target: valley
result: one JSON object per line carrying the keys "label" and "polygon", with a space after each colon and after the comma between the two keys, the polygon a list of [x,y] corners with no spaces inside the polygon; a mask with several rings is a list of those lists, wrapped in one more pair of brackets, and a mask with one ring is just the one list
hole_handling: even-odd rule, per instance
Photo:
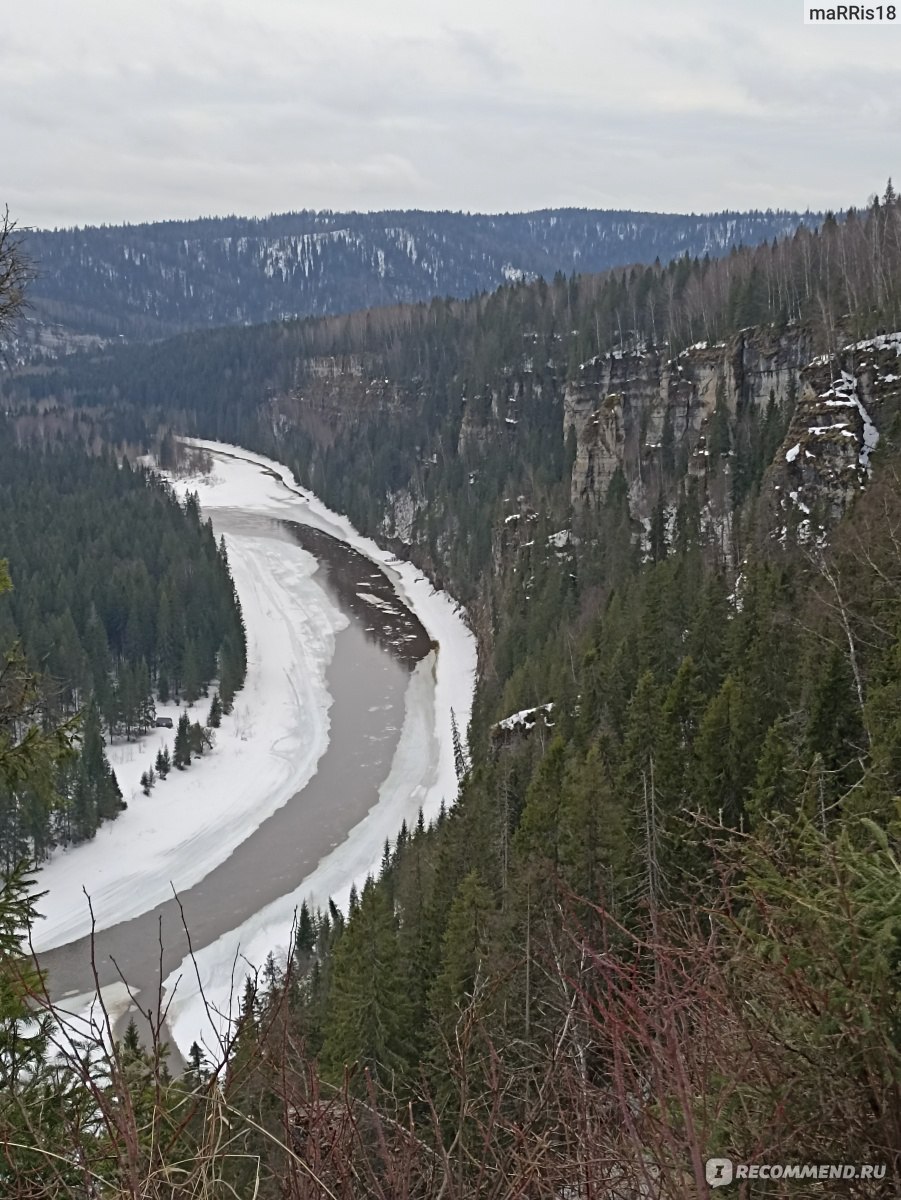
{"label": "valley", "polygon": [[901,1200],[901,196],[897,188],[901,6],[676,3],[209,2],[150,6],[29,0],[0,27],[0,856],[0,1200],[719,1200]]}
{"label": "valley", "polygon": [[[225,603],[214,631],[174,536],[147,549],[120,539],[106,576],[59,576],[91,673],[13,528],[8,609],[36,646],[72,673],[70,708],[95,687],[90,764],[121,770],[123,804],[85,840],[53,846],[82,800],[81,774],[44,813],[40,777],[10,794],[5,827],[22,839],[41,831],[46,922],[29,921],[55,993],[82,1016],[92,1009],[83,880],[96,906],[100,993],[122,1039],[88,1038],[122,1096],[134,1095],[133,1075],[202,1116],[172,1134],[181,1147],[210,1132],[224,1103],[273,1199],[295,1168],[315,1170],[328,1192],[355,1200],[364,1176],[380,1195],[469,1200],[527,1194],[683,1198],[705,1193],[705,1158],[747,1146],[747,1129],[788,1163],[810,1154],[886,1165],[900,1162],[894,1115],[899,741],[901,314],[901,208],[891,186],[868,209],[726,255],[505,284],[490,294],[178,335],[27,362],[0,376],[14,475],[41,468],[48,481],[20,522],[52,512],[49,456],[82,449],[113,492],[124,482],[214,556]],[[133,752],[154,696],[166,717],[199,705],[222,661],[225,700],[195,732],[191,759],[152,781]],[[231,1187],[255,1187],[255,1165],[222,1162]],[[164,1040],[179,1048],[181,1074],[163,1085]],[[164,585],[150,606],[136,550]],[[74,1077],[93,1079],[90,1058],[67,1050]],[[124,962],[137,987],[134,1009],[116,971]],[[177,495],[142,473],[157,461]],[[193,941],[188,947],[170,885],[175,883]],[[42,640],[41,611],[59,633]]]}

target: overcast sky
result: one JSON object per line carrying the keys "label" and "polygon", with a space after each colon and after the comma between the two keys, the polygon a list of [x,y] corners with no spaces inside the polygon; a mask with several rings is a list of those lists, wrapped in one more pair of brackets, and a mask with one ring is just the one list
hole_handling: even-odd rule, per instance
{"label": "overcast sky", "polygon": [[835,208],[861,203],[901,166],[901,27],[805,27],[801,0],[348,0],[27,0],[4,12],[0,49],[0,197],[23,227],[108,223],[232,213],[255,215],[305,208],[372,210],[391,207],[504,211],[563,205],[679,211],[758,207]]}

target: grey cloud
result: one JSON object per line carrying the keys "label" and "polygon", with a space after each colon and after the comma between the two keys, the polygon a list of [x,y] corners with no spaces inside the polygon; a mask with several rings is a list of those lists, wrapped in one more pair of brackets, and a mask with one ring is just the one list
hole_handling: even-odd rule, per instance
{"label": "grey cloud", "polygon": [[132,220],[234,211],[264,213],[288,207],[374,208],[415,206],[517,210],[563,203],[672,210],[754,206],[835,207],[865,199],[891,171],[901,96],[899,70],[874,43],[858,38],[843,70],[835,71],[836,41],[823,42],[823,55],[781,0],[759,0],[753,11],[694,0],[664,8],[645,0],[627,6],[607,0],[567,0],[565,38],[558,27],[562,17],[529,2],[523,11],[503,0],[490,6],[462,0],[455,6],[400,0],[386,21],[356,0],[298,4],[260,0],[253,5],[167,0],[139,21],[111,0],[96,0],[93,26],[51,0],[32,0],[46,27],[32,35],[24,20],[12,30],[0,76],[5,199],[24,224]]}
{"label": "grey cloud", "polygon": [[495,81],[508,79],[518,73],[515,63],[497,36],[466,29],[446,28],[444,32],[453,50],[466,60],[475,65],[477,69]]}

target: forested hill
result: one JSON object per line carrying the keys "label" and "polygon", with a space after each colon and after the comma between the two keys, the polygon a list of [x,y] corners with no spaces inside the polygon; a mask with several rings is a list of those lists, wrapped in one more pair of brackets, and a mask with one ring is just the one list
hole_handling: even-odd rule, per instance
{"label": "forested hill", "polygon": [[441,296],[465,297],[518,279],[600,271],[613,266],[688,256],[723,255],[738,245],[755,245],[792,232],[799,224],[818,225],[821,215],[770,211],[683,215],[561,208],[521,214],[490,215],[412,211],[362,213],[298,212],[254,220],[234,217],[141,225],[30,232],[24,246],[39,271],[29,295],[35,311],[21,330],[19,354],[30,352],[36,338],[47,348],[66,346],[66,333],[149,340],[192,328],[256,323],[285,317],[330,314]]}

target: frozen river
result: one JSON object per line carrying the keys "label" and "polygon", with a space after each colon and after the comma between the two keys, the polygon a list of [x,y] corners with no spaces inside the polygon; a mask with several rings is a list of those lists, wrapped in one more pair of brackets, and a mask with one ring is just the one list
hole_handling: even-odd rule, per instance
{"label": "frozen river", "polygon": [[[287,943],[294,911],[303,899],[323,907],[331,895],[343,906],[349,887],[377,867],[386,837],[394,838],[402,820],[414,822],[421,806],[429,817],[454,793],[450,709],[464,729],[469,715],[475,666],[474,641],[454,605],[413,570],[355,534],[348,524],[292,485],[285,469],[232,448],[216,447],[212,475],[178,483],[179,490],[196,490],[218,536],[224,535],[248,632],[248,681],[211,754],[143,796],[134,783],[164,735],[108,748],[130,808],[89,843],[58,856],[41,872],[46,918],[34,937],[54,998],[79,1013],[90,1005],[95,966],[107,1006],[120,1019],[129,1007],[123,976],[143,1009],[169,1004],[168,1032],[183,1051],[196,1037],[212,1045],[226,1018],[211,1016],[200,996],[226,1015],[247,971]],[[91,896],[95,922],[93,962],[86,892]],[[195,955],[189,960],[182,908]]]}

